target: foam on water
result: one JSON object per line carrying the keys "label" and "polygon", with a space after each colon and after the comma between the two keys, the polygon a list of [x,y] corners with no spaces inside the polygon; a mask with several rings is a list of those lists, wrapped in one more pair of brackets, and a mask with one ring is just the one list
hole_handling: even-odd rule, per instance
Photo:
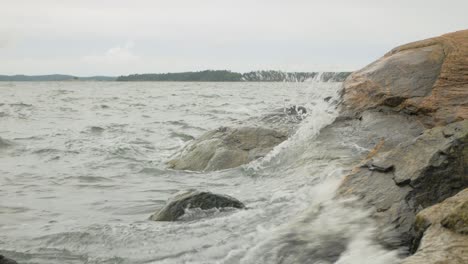
{"label": "foam on water", "polygon": [[[0,152],[0,239],[0,252],[23,263],[285,263],[390,264],[398,262],[397,252],[384,250],[373,239],[374,225],[367,212],[347,201],[339,201],[334,198],[335,191],[349,165],[346,158],[338,155],[331,160],[321,154],[329,148],[315,139],[322,129],[333,121],[337,115],[333,100],[337,98],[340,84],[317,81],[305,83],[17,83],[13,86],[0,87],[0,97],[5,101],[0,107],[0,112],[9,112],[1,120],[0,137],[20,142]],[[292,105],[306,106],[308,113],[294,135],[262,159],[234,169],[206,173],[168,170],[163,162],[186,142],[208,130],[252,120],[272,110]],[[163,206],[168,198],[177,192],[192,188],[230,195],[246,204],[248,210],[189,210],[179,222],[152,222],[147,220],[152,213]]]}

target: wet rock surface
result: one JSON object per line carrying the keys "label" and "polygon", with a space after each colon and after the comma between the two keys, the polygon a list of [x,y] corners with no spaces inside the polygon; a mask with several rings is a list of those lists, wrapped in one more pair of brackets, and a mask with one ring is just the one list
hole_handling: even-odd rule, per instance
{"label": "wet rock surface", "polygon": [[419,120],[429,127],[451,123],[468,118],[468,29],[433,38],[411,43],[395,48],[378,60],[362,69],[355,72],[348,77],[344,84],[344,112],[359,113],[369,109],[381,109],[385,108],[418,116]]}
{"label": "wet rock surface", "polygon": [[[374,216],[382,231],[380,239],[393,247],[405,246],[411,244],[415,236],[412,229],[415,217],[418,211],[441,201],[453,195],[464,188],[468,187],[468,178],[465,173],[468,168],[468,160],[466,144],[468,143],[468,121],[462,121],[443,127],[438,127],[427,130],[421,135],[413,139],[405,141],[388,151],[379,151],[361,167],[351,174],[347,176],[341,185],[339,191],[339,196],[357,196],[367,206],[375,208]],[[456,131],[449,138],[443,132],[447,130]]]}
{"label": "wet rock surface", "polygon": [[271,129],[259,127],[241,127],[237,128],[225,127],[221,127],[216,130],[208,132],[188,145],[177,157],[169,161],[168,164],[171,168],[181,170],[204,171],[212,171],[233,168],[264,156],[277,145],[287,139],[287,133]]}
{"label": "wet rock surface", "polygon": [[468,217],[467,219],[468,210],[467,206],[468,202],[468,189],[465,189],[454,196],[440,203],[423,210],[417,215],[414,226],[417,233],[418,242],[416,246],[418,249],[414,255],[406,259],[402,264],[429,264],[442,263],[459,264],[468,263],[468,236],[466,232],[468,227]]}
{"label": "wet rock surface", "polygon": [[185,209],[191,209],[198,208],[204,210],[212,209],[233,208],[243,209],[246,206],[243,203],[232,197],[225,195],[216,194],[209,192],[196,191],[192,190],[176,196],[168,202],[166,206],[151,216],[149,220],[158,221],[175,221],[185,214]]}

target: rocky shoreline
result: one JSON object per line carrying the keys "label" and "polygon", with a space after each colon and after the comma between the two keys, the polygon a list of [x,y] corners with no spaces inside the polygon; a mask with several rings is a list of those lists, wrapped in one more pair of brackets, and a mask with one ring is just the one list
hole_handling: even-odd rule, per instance
{"label": "rocky shoreline", "polygon": [[[435,214],[438,210],[433,208],[444,208],[448,200],[444,200],[458,193],[466,192],[468,185],[468,95],[468,29],[425,40],[420,41],[397,47],[380,59],[359,71],[355,72],[345,81],[343,90],[342,115],[354,119],[377,112],[389,116],[399,116],[407,118],[422,134],[399,139],[395,142],[388,142],[388,135],[381,134],[381,144],[375,147],[375,151],[361,161],[360,165],[344,179],[338,191],[337,197],[356,196],[363,205],[372,209],[372,215],[379,225],[378,241],[390,247],[404,247],[416,254],[402,263],[468,263],[468,236],[448,230]],[[435,236],[430,232],[435,229],[444,234],[444,247],[436,247],[427,241]],[[466,207],[462,207],[456,222],[460,229],[468,227]],[[395,122],[388,125],[389,132],[398,134],[407,125]],[[456,195],[460,203],[468,202],[465,195]],[[421,228],[418,219],[431,219],[424,221],[426,228]],[[454,247],[458,248],[449,254],[445,250]]]}
{"label": "rocky shoreline", "polygon": [[[402,261],[407,264],[428,263],[468,263],[468,188],[468,56],[468,29],[404,45],[394,49],[375,62],[352,74],[344,81],[339,117],[330,125],[324,128],[316,140],[330,144],[330,149],[341,147],[335,146],[333,138],[345,137],[355,145],[371,151],[349,158],[356,166],[343,180],[336,194],[336,199],[356,197],[360,206],[371,209],[371,216],[378,225],[377,241],[388,248],[407,250],[409,256]],[[225,128],[207,133],[190,145],[175,159],[169,162],[172,168],[204,171],[225,169],[242,165],[262,156],[287,138],[287,134],[261,127],[252,128],[242,127],[238,128]]]}

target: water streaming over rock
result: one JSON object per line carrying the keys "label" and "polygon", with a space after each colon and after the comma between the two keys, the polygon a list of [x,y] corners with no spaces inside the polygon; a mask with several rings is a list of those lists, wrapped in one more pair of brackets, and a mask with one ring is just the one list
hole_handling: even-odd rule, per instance
{"label": "water streaming over rock", "polygon": [[[0,84],[0,185],[0,252],[23,263],[291,263],[386,264],[399,262],[395,251],[385,250],[372,240],[373,225],[366,212],[349,202],[333,200],[336,188],[353,163],[353,154],[344,149],[330,147],[326,141],[317,138],[321,130],[337,117],[336,104],[341,83],[321,83],[319,78],[314,81],[302,83],[133,83],[65,82]],[[185,144],[205,131],[232,124],[255,124],[255,120],[275,109],[293,105],[306,106],[307,116],[290,138],[279,145],[264,158],[234,169],[203,173],[168,170],[164,163]],[[236,197],[247,206],[247,210],[208,211],[192,210],[177,222],[152,222],[147,218],[165,203],[173,194],[191,188],[211,191]],[[344,137],[333,145],[351,148]]]}

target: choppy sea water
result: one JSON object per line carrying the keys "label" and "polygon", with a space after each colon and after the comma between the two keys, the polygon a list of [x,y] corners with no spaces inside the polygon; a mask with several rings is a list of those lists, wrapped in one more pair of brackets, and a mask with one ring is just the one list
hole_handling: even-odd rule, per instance
{"label": "choppy sea water", "polygon": [[[297,263],[382,264],[398,262],[396,252],[384,250],[372,240],[373,226],[365,210],[344,206],[332,197],[350,163],[350,157],[341,153],[322,155],[327,145],[314,140],[321,129],[332,122],[337,114],[333,100],[323,100],[330,96],[337,99],[341,84],[315,82],[295,83],[135,83],[95,82],[38,82],[34,83],[0,83],[0,253],[24,263]],[[264,158],[234,169],[204,173],[168,170],[164,163],[188,142],[209,130],[222,126],[251,122],[271,110],[300,104],[308,109],[308,115],[293,135]],[[165,203],[170,196],[187,189],[200,189],[233,196],[245,203],[249,210],[222,211],[190,211],[178,222],[152,222],[147,218]]]}

